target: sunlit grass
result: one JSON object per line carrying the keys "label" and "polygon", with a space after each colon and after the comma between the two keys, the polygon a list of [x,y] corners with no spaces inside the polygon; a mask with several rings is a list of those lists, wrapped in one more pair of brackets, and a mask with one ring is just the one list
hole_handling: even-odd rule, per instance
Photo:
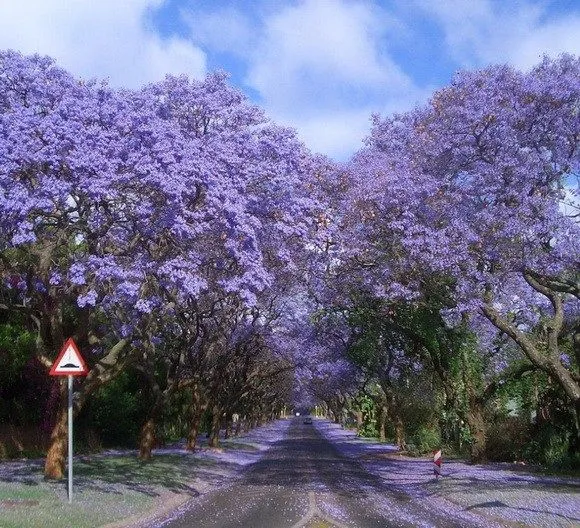
{"label": "sunlit grass", "polygon": [[35,485],[0,481],[0,527],[5,528],[21,528],[25,526],[30,528],[63,527],[90,528],[127,517],[148,509],[153,505],[153,497],[130,490],[125,490],[121,493],[111,493],[101,490],[74,488],[74,502],[69,505],[66,495],[66,483],[49,483],[40,481]]}
{"label": "sunlit grass", "polygon": [[197,494],[190,483],[197,476],[203,477],[204,481],[219,480],[220,476],[212,474],[211,468],[216,465],[215,461],[179,455],[156,455],[150,462],[143,462],[132,456],[102,456],[88,457],[75,461],[74,474],[73,503],[69,505],[67,495],[67,481],[52,482],[43,480],[41,466],[28,466],[10,476],[0,477],[0,527],[58,528],[62,527],[89,528],[102,525],[148,511],[154,506],[161,493]]}

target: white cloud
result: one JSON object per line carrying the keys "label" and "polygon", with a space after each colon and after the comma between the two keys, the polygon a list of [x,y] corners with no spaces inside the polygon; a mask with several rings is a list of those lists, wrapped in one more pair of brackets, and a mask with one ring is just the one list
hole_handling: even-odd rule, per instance
{"label": "white cloud", "polygon": [[542,5],[530,2],[494,2],[490,0],[482,0],[435,2],[428,0],[419,0],[417,4],[440,23],[444,31],[446,44],[449,51],[464,67],[472,67],[490,63],[507,62],[519,68],[528,69],[539,62],[544,54],[555,56],[563,52],[580,54],[580,15],[572,13],[558,15],[554,13],[548,18]]}
{"label": "white cloud", "polygon": [[371,132],[371,116],[375,113],[386,115],[407,110],[428,99],[432,92],[432,88],[427,88],[423,90],[414,89],[407,93],[385,98],[381,101],[377,100],[366,104],[349,108],[345,105],[342,109],[326,110],[302,117],[299,112],[285,121],[287,125],[296,128],[299,136],[312,151],[323,153],[338,161],[346,161],[357,150],[363,146],[363,141]]}
{"label": "white cloud", "polygon": [[298,135],[303,142],[313,151],[323,153],[336,160],[344,161],[357,149],[362,146],[362,141],[370,132],[370,118],[372,110],[365,108],[319,115],[304,119],[295,119],[289,124],[297,129]]}
{"label": "white cloud", "polygon": [[346,99],[361,97],[370,89],[390,92],[408,89],[412,84],[410,80],[390,58],[378,48],[378,41],[391,26],[385,13],[368,3],[337,0],[306,0],[294,6],[289,6],[265,20],[265,30],[261,41],[251,56],[247,82],[261,93],[268,105],[279,111],[288,112],[295,108],[297,101],[303,109],[344,103]]}
{"label": "white cloud", "polygon": [[385,39],[396,38],[404,30],[400,23],[370,0],[306,0],[275,2],[271,0],[267,8],[263,6],[251,15],[235,7],[216,7],[210,11],[192,8],[181,10],[182,19],[188,24],[191,40],[213,51],[232,53],[247,66],[244,83],[259,95],[260,103],[275,121],[295,128],[303,141],[313,150],[342,160],[361,147],[361,141],[370,131],[370,114],[383,110],[386,101],[417,99],[418,90],[411,80],[391,58],[385,48]]}
{"label": "white cloud", "polygon": [[266,111],[277,121],[296,128],[300,136],[312,150],[324,153],[337,159],[344,159],[360,148],[362,140],[370,131],[369,121],[371,113],[382,110],[386,100],[411,98],[419,92],[410,79],[391,58],[385,48],[385,37],[399,33],[401,29],[397,22],[371,2],[344,0],[302,0],[271,11],[254,28],[253,47],[247,47],[246,59],[248,67],[245,83],[259,93]]}
{"label": "white cloud", "polygon": [[108,77],[114,86],[134,87],[163,78],[166,73],[186,73],[198,78],[205,74],[206,62],[205,54],[186,40],[175,38],[163,40],[154,31],[147,27],[146,18],[150,10],[160,6],[164,0],[5,0],[0,3],[0,49],[12,48],[27,54],[36,53],[53,56],[61,66],[82,77]]}

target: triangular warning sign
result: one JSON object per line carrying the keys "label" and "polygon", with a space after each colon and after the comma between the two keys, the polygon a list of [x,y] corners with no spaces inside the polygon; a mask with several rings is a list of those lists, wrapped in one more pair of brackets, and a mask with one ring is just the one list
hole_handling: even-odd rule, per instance
{"label": "triangular warning sign", "polygon": [[73,339],[69,338],[64,344],[58,356],[50,369],[49,374],[53,376],[66,376],[70,375],[75,376],[88,375],[88,368],[77,347]]}

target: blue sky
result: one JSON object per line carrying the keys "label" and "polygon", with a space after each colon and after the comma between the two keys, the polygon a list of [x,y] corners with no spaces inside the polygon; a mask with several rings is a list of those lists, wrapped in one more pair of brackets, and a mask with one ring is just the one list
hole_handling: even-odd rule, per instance
{"label": "blue sky", "polygon": [[538,62],[543,54],[556,55],[564,51],[580,55],[580,2],[567,0],[127,0],[0,0],[0,47],[50,55],[71,72],[82,77],[108,78],[112,85],[134,87],[163,78],[165,73],[185,73],[199,79],[214,68],[229,71],[232,81],[276,121],[294,127],[312,150],[325,153],[338,160],[347,159],[360,145],[369,128],[369,117],[373,112],[386,113],[402,111],[426,100],[433,90],[448,83],[456,69],[482,67],[491,63],[508,63],[525,70]]}

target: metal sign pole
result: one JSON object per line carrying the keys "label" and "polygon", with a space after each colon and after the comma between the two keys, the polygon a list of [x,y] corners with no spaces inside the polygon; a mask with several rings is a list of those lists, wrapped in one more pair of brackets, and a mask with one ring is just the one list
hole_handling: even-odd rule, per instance
{"label": "metal sign pole", "polygon": [[68,499],[69,503],[72,503],[73,493],[72,485],[73,479],[73,376],[68,374],[68,450]]}
{"label": "metal sign pole", "polygon": [[89,372],[88,368],[78,349],[77,345],[72,338],[68,338],[63,345],[49,372],[50,376],[67,376],[68,380],[68,502],[72,504],[73,492],[72,488],[73,486],[73,376],[87,376]]}

